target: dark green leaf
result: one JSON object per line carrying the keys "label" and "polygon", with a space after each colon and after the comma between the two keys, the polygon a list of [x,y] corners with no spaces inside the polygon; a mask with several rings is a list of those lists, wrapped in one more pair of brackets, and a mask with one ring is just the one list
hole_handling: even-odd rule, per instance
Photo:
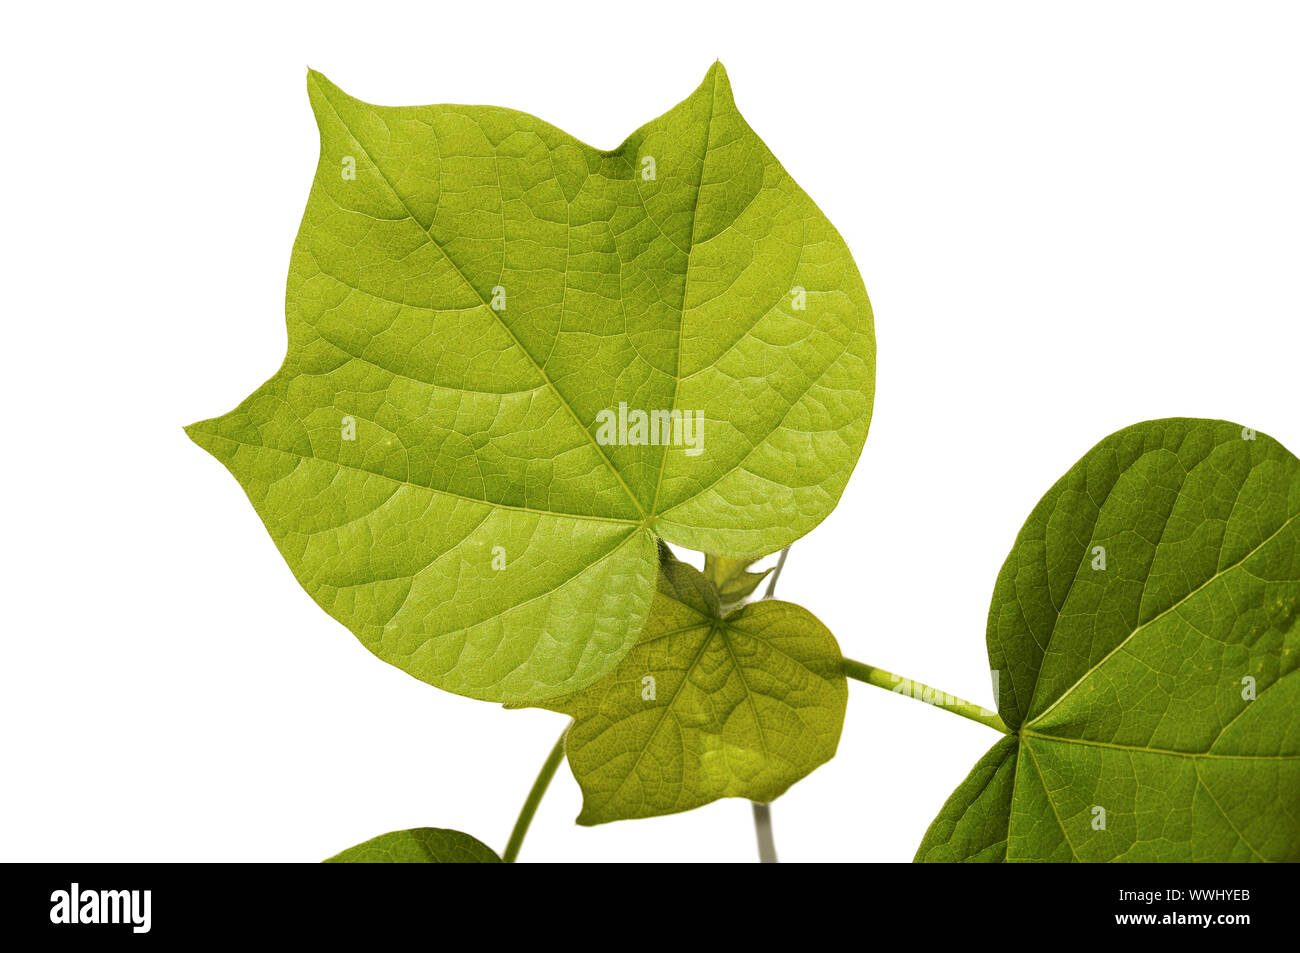
{"label": "dark green leaf", "polygon": [[1172,419],[1139,424],[1104,439],[1069,471],[1033,510],[997,580],[988,625],[989,656],[1000,683],[1000,714],[1016,734],[997,743],[950,799],[919,847],[918,860],[1199,861],[1300,860],[1300,489],[1300,462],[1275,440],[1223,421]]}

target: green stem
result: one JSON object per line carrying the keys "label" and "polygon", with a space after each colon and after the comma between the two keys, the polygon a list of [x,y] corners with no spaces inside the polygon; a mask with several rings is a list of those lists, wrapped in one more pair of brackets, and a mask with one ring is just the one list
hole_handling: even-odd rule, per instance
{"label": "green stem", "polygon": [[773,597],[777,583],[785,564],[790,550],[790,546],[786,546],[781,552],[778,560],[763,597],[764,599]]}
{"label": "green stem", "polygon": [[515,862],[528,829],[543,796],[564,756],[564,744],[568,727],[562,734],[548,756],[537,777],[520,812],[511,834],[502,859],[509,864]]}
{"label": "green stem", "polygon": [[[777,858],[769,803],[751,802],[760,863],[778,863]],[[777,583],[786,562],[791,547],[787,545],[781,552],[762,599],[768,599],[773,597]]]}
{"label": "green stem", "polygon": [[1007,734],[1012,733],[998,714],[976,704],[938,690],[924,684],[854,660],[845,658],[843,662],[845,676],[934,705]]}
{"label": "green stem", "polygon": [[778,863],[771,822],[770,805],[766,803],[751,802],[757,840],[760,863]]}

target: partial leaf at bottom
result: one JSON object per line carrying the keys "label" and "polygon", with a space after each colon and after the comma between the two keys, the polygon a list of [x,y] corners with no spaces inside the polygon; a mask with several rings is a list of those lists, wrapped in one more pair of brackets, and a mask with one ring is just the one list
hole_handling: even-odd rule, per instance
{"label": "partial leaf at bottom", "polygon": [[500,863],[501,859],[495,852],[472,836],[456,830],[435,828],[417,828],[387,833],[351,847],[328,859],[324,863]]}

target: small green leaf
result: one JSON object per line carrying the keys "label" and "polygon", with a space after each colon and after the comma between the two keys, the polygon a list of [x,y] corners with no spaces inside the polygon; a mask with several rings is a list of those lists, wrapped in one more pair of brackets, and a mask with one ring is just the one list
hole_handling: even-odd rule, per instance
{"label": "small green leaf", "polygon": [[687,811],[725,796],[769,802],[836,753],[848,694],[838,646],[831,633],[807,609],[770,599],[750,604],[722,620],[712,612],[712,589],[699,571],[679,561],[666,568],[642,639],[609,676],[582,692],[543,703],[539,706],[574,716],[565,751],[585,798],[578,823],[591,824]]}
{"label": "small green leaf", "polygon": [[1015,734],[998,742],[951,797],[920,844],[917,860],[1100,861],[1300,861],[1300,555],[1300,462],[1274,439],[1223,421],[1173,419],[1143,423],[1109,436],[1082,458],[1045,496],[1026,522],[997,580],[986,636],[992,668],[998,673],[1000,715]]}
{"label": "small green leaf", "polygon": [[279,371],[233,412],[186,429],[238,479],[303,588],[377,656],[443,689],[486,700],[526,702],[580,689],[607,673],[634,644],[650,608],[657,568],[656,538],[727,556],[777,550],[810,530],[834,508],[864,443],[873,402],[875,348],[870,305],[850,253],[838,233],[743,120],[719,63],[693,95],[610,151],[597,150],[530,115],[492,106],[379,107],[355,99],[314,71],[307,81],[322,140],[319,165],[292,257],[287,292],[288,352]]}
{"label": "small green leaf", "polygon": [[702,573],[678,559],[668,550],[665,558],[661,558],[657,587],[659,592],[677,602],[683,603],[698,613],[713,618],[721,617],[721,608],[718,593]]}
{"label": "small green leaf", "polygon": [[761,572],[750,572],[749,568],[756,560],[752,558],[732,558],[709,554],[705,556],[704,575],[715,589],[724,612],[746,600],[766,577],[774,571],[775,567],[770,567]]}
{"label": "small green leaf", "polygon": [[435,828],[417,828],[386,833],[349,848],[326,860],[325,863],[500,863],[501,859],[495,852],[474,837],[456,830]]}

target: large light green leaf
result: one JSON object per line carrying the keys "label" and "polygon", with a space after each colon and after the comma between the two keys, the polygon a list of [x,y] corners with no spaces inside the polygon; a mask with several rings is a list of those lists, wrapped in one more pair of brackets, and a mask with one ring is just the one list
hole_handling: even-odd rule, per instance
{"label": "large light green leaf", "polygon": [[[238,478],[304,589],[378,656],[443,689],[485,699],[523,702],[581,688],[608,671],[634,643],[650,607],[656,571],[656,537],[725,556],[772,552],[813,528],[835,504],[864,443],[872,403],[874,352],[872,311],[844,241],[738,114],[724,70],[716,63],[695,94],[609,152],[600,151],[527,114],[488,106],[376,107],[351,98],[319,74],[309,73],[309,93],[321,132],[321,159],[291,261],[287,295],[289,349],[282,368],[233,412],[187,429]],[[637,412],[681,412],[701,428],[669,430],[657,445],[637,423]],[[605,425],[626,404],[629,427]]]}
{"label": "large light green leaf", "polygon": [[500,863],[501,859],[495,852],[472,836],[456,830],[435,828],[417,828],[386,833],[345,850],[325,861],[325,863]]}
{"label": "large light green leaf", "polygon": [[766,599],[719,618],[718,605],[703,574],[682,562],[667,564],[642,639],[609,676],[578,694],[545,702],[540,706],[575,717],[566,740],[566,754],[584,795],[579,824],[592,824],[685,811],[727,796],[769,802],[836,753],[848,695],[840,653],[834,637],[810,612],[796,605]]}
{"label": "large light green leaf", "polygon": [[998,578],[989,615],[988,642],[991,665],[999,676],[999,713],[1015,734],[998,742],[951,797],[919,847],[918,860],[1246,861],[1300,858],[1300,462],[1276,441],[1231,423],[1174,419],[1144,423],[1116,433],[1098,444],[1051,489],[1031,514]]}

